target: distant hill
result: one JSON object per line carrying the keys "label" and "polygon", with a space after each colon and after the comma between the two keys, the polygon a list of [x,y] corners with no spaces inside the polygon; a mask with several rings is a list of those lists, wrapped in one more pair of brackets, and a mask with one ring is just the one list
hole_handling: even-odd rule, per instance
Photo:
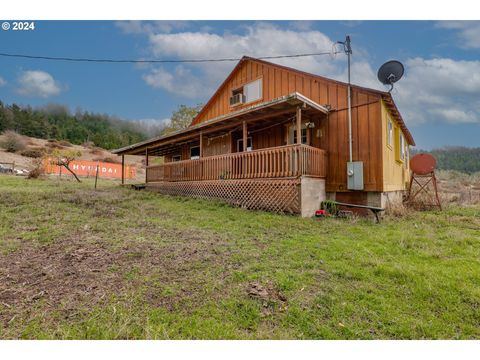
{"label": "distant hill", "polygon": [[22,107],[16,104],[6,105],[0,102],[0,133],[6,130],[14,130],[20,134],[32,137],[46,139],[66,140],[74,144],[82,144],[86,142],[93,142],[96,146],[106,149],[112,149],[121,147],[144,140],[153,135],[151,127],[147,128],[136,122],[122,120],[108,115],[82,111],[77,111],[73,115],[66,106],[52,104],[40,108]]}
{"label": "distant hill", "polygon": [[438,169],[447,170],[454,170],[470,174],[477,172],[480,172],[480,148],[454,147],[443,147],[445,148],[434,149],[430,151],[416,150],[412,151],[412,156],[418,153],[429,153],[434,156],[437,161],[437,165]]}

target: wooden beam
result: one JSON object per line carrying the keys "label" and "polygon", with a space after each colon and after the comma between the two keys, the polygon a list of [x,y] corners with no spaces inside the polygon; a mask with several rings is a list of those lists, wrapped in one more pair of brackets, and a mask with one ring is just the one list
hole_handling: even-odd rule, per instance
{"label": "wooden beam", "polygon": [[297,107],[296,116],[296,127],[297,139],[296,143],[299,144],[301,144],[301,123],[302,119],[301,116],[302,116],[301,112],[301,107],[299,106]]}
{"label": "wooden beam", "polygon": [[145,151],[145,165],[148,166],[149,166],[149,155],[148,148],[146,148]]}
{"label": "wooden beam", "polygon": [[125,165],[125,156],[126,155],[122,154],[122,171],[121,182],[123,186],[125,182],[125,169],[124,171]]}
{"label": "wooden beam", "polygon": [[246,121],[243,121],[242,127],[243,131],[243,152],[246,152],[247,150],[247,144],[248,138],[247,125]]}
{"label": "wooden beam", "polygon": [[204,132],[200,131],[200,136],[199,151],[199,155],[201,159],[203,156],[203,133]]}

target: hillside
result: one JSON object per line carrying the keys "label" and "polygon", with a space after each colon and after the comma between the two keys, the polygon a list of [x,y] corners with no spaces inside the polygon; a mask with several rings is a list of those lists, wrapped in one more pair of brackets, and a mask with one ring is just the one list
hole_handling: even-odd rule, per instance
{"label": "hillside", "polygon": [[96,146],[106,149],[114,149],[147,139],[151,134],[146,133],[153,130],[147,127],[141,123],[125,121],[111,116],[83,111],[78,111],[74,114],[70,113],[69,109],[61,105],[48,105],[40,108],[22,107],[15,104],[7,105],[0,102],[0,133],[6,130],[13,130],[20,134],[36,138],[47,139],[65,140],[78,145],[88,142],[93,142]]}
{"label": "hillside", "polygon": [[[113,163],[121,163],[121,157],[106,150],[89,143],[78,145],[72,144],[65,140],[61,141],[48,140],[20,135],[23,149],[15,152],[11,152],[7,151],[0,145],[0,163],[15,163],[15,169],[21,169],[30,170],[35,167],[35,156],[41,156],[48,153],[51,149],[68,150],[73,150],[78,151],[81,155],[76,158],[79,160],[90,160]],[[143,157],[137,156],[129,156],[125,157],[125,164],[136,166],[137,181],[144,181],[145,174]],[[0,134],[0,144],[4,141],[5,135]]]}

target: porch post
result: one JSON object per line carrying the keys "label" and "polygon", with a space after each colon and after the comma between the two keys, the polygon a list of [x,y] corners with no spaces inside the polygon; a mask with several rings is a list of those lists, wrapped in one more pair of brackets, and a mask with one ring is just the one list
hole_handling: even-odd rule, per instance
{"label": "porch post", "polygon": [[149,161],[148,146],[145,150],[145,183],[147,183],[148,177],[147,171],[148,172]]}
{"label": "porch post", "polygon": [[300,106],[297,107],[296,118],[296,126],[297,140],[296,142],[299,146],[301,143],[301,120],[302,122],[301,115],[301,110]]}
{"label": "porch post", "polygon": [[201,131],[200,133],[199,150],[199,155],[201,159],[203,156],[203,134]]}
{"label": "porch post", "polygon": [[248,134],[247,129],[247,125],[246,121],[243,121],[243,152],[246,152],[247,150],[247,140]]}
{"label": "porch post", "polygon": [[125,156],[126,155],[122,154],[122,164],[121,168],[122,168],[121,184],[124,185],[125,179],[125,172],[124,168],[125,164]]}

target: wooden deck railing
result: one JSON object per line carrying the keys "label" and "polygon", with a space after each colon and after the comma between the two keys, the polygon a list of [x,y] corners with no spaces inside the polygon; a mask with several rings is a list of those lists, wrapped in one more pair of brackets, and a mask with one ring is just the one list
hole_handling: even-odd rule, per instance
{"label": "wooden deck railing", "polygon": [[147,182],[164,181],[193,181],[227,179],[279,178],[307,175],[315,177],[326,177],[326,151],[306,145],[289,145],[285,146],[256,150],[248,152],[231,153],[217,156],[206,157],[196,160],[187,160],[167,163],[160,165],[148,166],[146,178]]}

